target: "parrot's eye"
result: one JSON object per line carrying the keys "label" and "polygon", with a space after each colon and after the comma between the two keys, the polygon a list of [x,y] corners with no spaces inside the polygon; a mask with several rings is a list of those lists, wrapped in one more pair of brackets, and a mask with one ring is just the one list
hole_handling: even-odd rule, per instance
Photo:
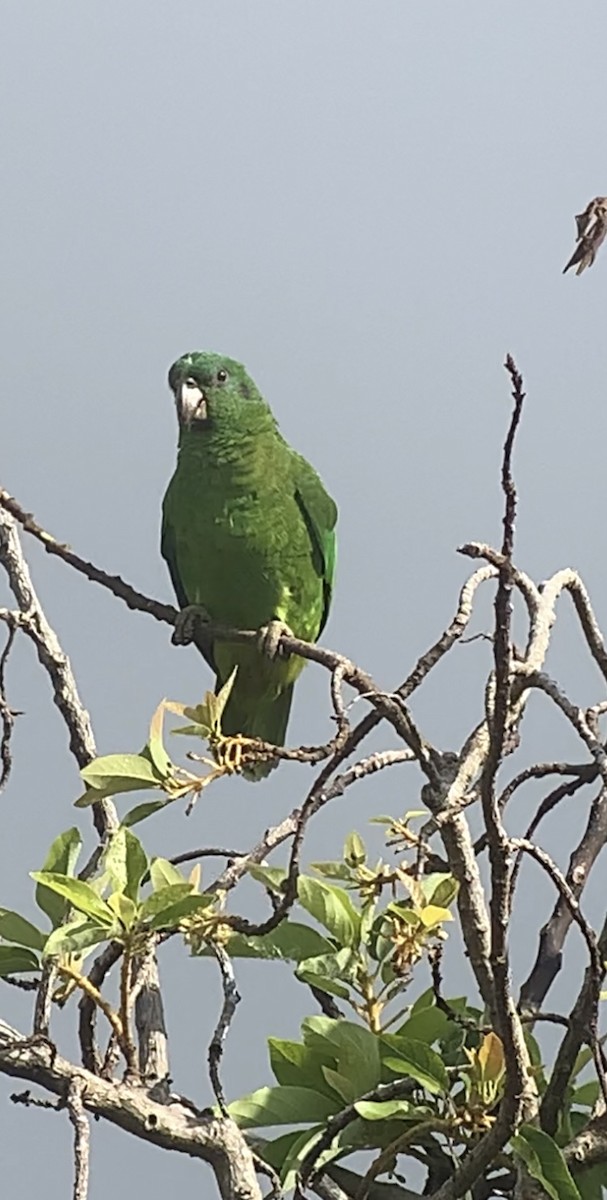
{"label": "parrot's eye", "polygon": [[217,380],[219,383],[223,383],[227,381],[228,377],[228,372],[224,369],[220,369],[217,373]]}

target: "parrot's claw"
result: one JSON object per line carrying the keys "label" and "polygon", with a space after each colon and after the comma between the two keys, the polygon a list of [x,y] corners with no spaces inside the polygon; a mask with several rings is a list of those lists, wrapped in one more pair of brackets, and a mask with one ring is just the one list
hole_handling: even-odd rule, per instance
{"label": "parrot's claw", "polygon": [[272,661],[279,657],[286,657],[287,653],[282,648],[280,644],[283,636],[294,637],[290,627],[280,620],[276,619],[272,619],[266,626],[261,627],[259,631],[258,646],[261,653],[266,656]]}
{"label": "parrot's claw", "polygon": [[242,762],[243,752],[255,746],[257,740],[236,734],[219,738],[213,748],[218,766],[228,774],[239,772],[242,768]]}
{"label": "parrot's claw", "polygon": [[201,605],[188,605],[178,613],[175,623],[174,631],[171,640],[174,645],[187,645],[194,641],[199,625],[211,623],[211,617],[205,608]]}

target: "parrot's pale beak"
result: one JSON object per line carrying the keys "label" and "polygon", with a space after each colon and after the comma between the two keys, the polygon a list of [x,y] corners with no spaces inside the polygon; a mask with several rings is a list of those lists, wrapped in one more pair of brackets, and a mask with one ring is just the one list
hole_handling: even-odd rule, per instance
{"label": "parrot's pale beak", "polygon": [[207,399],[204,391],[195,380],[188,378],[179,386],[177,393],[177,406],[180,423],[187,425],[206,421],[208,417]]}

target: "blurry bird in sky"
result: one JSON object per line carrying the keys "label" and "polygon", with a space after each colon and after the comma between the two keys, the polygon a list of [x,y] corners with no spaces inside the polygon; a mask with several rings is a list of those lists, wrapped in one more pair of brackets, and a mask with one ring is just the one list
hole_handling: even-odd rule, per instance
{"label": "blurry bird in sky", "polygon": [[580,274],[594,263],[598,249],[607,235],[607,196],[598,196],[590,201],[585,210],[575,217],[577,229],[577,244],[573,254],[563,270],[564,274],[572,267],[577,265],[576,275]]}

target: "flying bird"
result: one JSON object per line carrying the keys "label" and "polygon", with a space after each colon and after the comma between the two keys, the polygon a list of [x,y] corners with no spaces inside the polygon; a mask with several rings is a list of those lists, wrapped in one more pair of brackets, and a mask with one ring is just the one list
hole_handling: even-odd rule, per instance
{"label": "flying bird", "polygon": [[604,240],[607,233],[607,197],[599,196],[590,201],[584,212],[575,217],[577,232],[576,238],[577,244],[573,254],[563,270],[564,274],[572,267],[577,265],[576,275],[580,275],[586,267],[590,267],[594,263],[598,249]]}
{"label": "flying bird", "polygon": [[[258,643],[245,645],[215,640],[196,623],[196,641],[216,676],[217,692],[237,667],[235,681],[222,717],[222,732],[227,736],[256,737],[280,746],[284,745],[295,680],[305,663],[299,658],[276,653],[281,632],[287,631],[306,641],[316,641],[326,624],[334,580],[337,508],[313,467],[284,440],[269,406],[242,364],[213,352],[199,351],[183,355],[170,368],[168,381],[175,398],[179,430],[177,465],[163,501],[161,548],[182,613],[173,640],[188,641],[188,611],[197,615],[201,609],[211,622],[240,629],[259,629]],[[244,769],[250,779],[264,778],[276,763],[261,762]]]}

